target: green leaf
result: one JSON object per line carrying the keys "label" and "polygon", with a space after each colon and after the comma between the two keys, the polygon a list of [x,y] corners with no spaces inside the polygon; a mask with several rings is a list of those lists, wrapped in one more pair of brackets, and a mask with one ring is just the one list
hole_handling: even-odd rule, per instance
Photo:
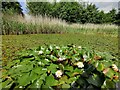
{"label": "green leaf", "polygon": [[94,74],[87,79],[86,80],[90,83],[88,84],[92,84],[98,87],[100,87],[103,83],[103,82],[100,76],[95,74]]}
{"label": "green leaf", "polygon": [[18,77],[17,83],[18,82],[20,86],[25,86],[29,84],[31,79],[29,75],[29,73],[24,73],[24,75],[23,73],[21,77]]}
{"label": "green leaf", "polygon": [[59,64],[58,66],[60,70],[64,71],[64,65],[63,64]]}
{"label": "green leaf", "polygon": [[58,83],[58,81],[54,79],[53,75],[49,75],[51,76],[46,77],[46,85],[51,86],[56,86]]}
{"label": "green leaf", "polygon": [[65,74],[64,76],[62,76],[59,80],[59,84],[64,84],[66,81],[67,83],[69,79],[68,78]]}
{"label": "green leaf", "polygon": [[115,84],[112,80],[108,80],[108,78],[105,82],[105,88],[115,88]]}
{"label": "green leaf", "polygon": [[38,67],[33,70],[33,71],[38,74],[40,75],[41,74],[45,72],[45,71],[42,70],[42,67]]}
{"label": "green leaf", "polygon": [[68,84],[63,84],[62,87],[63,89],[68,88],[66,89],[70,88],[70,85]]}
{"label": "green leaf", "polygon": [[[12,80],[11,82],[11,80],[7,80],[1,83],[2,84],[2,88],[6,88],[12,86],[11,85]],[[10,85],[11,86],[9,86],[9,85]]]}
{"label": "green leaf", "polygon": [[37,80],[28,87],[31,88],[41,88],[41,86],[43,83],[44,82],[40,79]]}
{"label": "green leaf", "polygon": [[83,69],[79,69],[77,68],[72,72],[81,74],[85,71]]}
{"label": "green leaf", "polygon": [[45,81],[45,79],[47,76],[46,72],[45,74],[44,72],[40,77],[40,79]]}
{"label": "green leaf", "polygon": [[109,77],[110,78],[112,78],[115,73],[111,68],[109,70],[105,75]]}
{"label": "green leaf", "polygon": [[83,77],[79,77],[76,82],[80,85],[78,86],[83,86],[81,87],[86,86],[88,85],[88,83]]}
{"label": "green leaf", "polygon": [[39,76],[33,71],[30,73],[30,81],[33,83]]}
{"label": "green leaf", "polygon": [[112,62],[110,61],[105,60],[103,61],[104,65],[104,68],[109,68],[112,64]]}
{"label": "green leaf", "polygon": [[45,54],[50,54],[52,52],[48,50],[47,51],[46,49]]}
{"label": "green leaf", "polygon": [[55,73],[57,70],[58,65],[54,64],[52,64],[46,68],[51,71],[53,73]]}
{"label": "green leaf", "polygon": [[66,74],[70,77],[72,77],[73,72],[65,72],[65,74]]}
{"label": "green leaf", "polygon": [[71,71],[72,72],[73,71],[73,67],[68,65],[64,67],[64,70]]}
{"label": "green leaf", "polygon": [[98,71],[102,71],[104,68],[104,67],[103,63],[99,63],[97,69]]}
{"label": "green leaf", "polygon": [[66,82],[68,84],[72,83],[72,82],[77,80],[77,78],[75,77],[71,77],[73,78],[69,78]]}

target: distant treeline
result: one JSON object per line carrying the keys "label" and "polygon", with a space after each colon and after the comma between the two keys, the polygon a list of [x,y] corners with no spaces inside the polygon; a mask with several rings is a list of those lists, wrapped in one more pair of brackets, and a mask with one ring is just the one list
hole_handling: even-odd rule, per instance
{"label": "distant treeline", "polygon": [[39,15],[51,17],[59,18],[66,21],[70,23],[83,23],[81,24],[87,23],[104,24],[102,23],[118,24],[120,21],[120,12],[116,12],[118,11],[115,9],[110,10],[108,13],[106,13],[103,11],[98,10],[98,8],[94,5],[96,4],[89,4],[84,2],[78,3],[80,2],[52,2],[54,3],[48,2],[29,2],[28,1],[27,6],[29,10],[29,13],[33,15]]}
{"label": "distant treeline", "polygon": [[[104,24],[104,23],[113,24],[119,24],[120,22],[120,12],[118,9],[118,13],[116,9],[113,9],[111,10],[107,13],[106,13],[103,11],[98,10],[98,8],[94,5],[96,4],[90,4],[83,2],[51,2],[53,3],[49,2],[27,2],[27,7],[29,11],[29,14],[36,15],[34,16],[38,15],[42,15],[43,17],[46,16],[54,18],[58,18],[67,21],[65,22],[74,23],[78,23],[82,24],[87,23]],[[19,2],[2,2],[2,9],[3,13],[10,13],[8,14],[14,13],[12,14],[16,13],[21,14],[23,16],[24,16],[22,12],[22,10],[21,6]]]}

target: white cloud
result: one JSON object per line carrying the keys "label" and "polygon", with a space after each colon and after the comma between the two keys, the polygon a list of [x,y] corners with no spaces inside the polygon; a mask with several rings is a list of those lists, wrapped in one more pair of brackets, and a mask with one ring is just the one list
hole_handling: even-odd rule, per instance
{"label": "white cloud", "polygon": [[117,10],[118,10],[118,2],[93,2],[99,10],[104,10],[105,12],[109,12],[108,11],[113,9],[113,8]]}

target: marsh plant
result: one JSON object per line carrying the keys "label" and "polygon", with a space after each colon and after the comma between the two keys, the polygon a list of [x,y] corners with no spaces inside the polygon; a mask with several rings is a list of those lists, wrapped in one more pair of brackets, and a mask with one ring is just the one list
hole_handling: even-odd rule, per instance
{"label": "marsh plant", "polygon": [[71,23],[71,24],[66,22],[63,20],[56,18],[54,18],[50,17],[52,18],[45,16],[40,16],[42,15],[37,16],[25,15],[25,17],[23,17],[19,15],[15,15],[11,16],[12,15],[5,15],[7,14],[3,15],[2,19],[3,21],[2,34],[5,35],[16,34],[14,35],[25,34],[39,34],[43,33],[47,34],[58,33],[101,33],[106,34],[117,35],[118,31],[118,27],[117,25],[103,24],[82,24],[76,23],[78,24]]}
{"label": "marsh plant", "polygon": [[19,88],[26,88],[24,89],[31,88],[47,88],[55,90],[67,88],[70,89],[77,88],[86,89],[91,88],[95,89],[108,88],[116,88],[115,85],[119,80],[118,78],[119,78],[120,71],[117,65],[118,59],[114,57],[110,54],[109,53],[99,52],[92,50],[90,50],[84,47],[68,44],[70,45],[65,46],[61,46],[51,45],[40,46],[37,48],[22,51],[18,53],[19,56],[14,60],[3,67],[2,81],[1,83],[3,88],[12,88],[10,89]]}

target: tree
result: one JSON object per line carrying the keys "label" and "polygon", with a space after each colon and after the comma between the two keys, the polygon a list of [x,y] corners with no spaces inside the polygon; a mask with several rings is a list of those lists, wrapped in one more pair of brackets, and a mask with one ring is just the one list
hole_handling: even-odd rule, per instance
{"label": "tree", "polygon": [[99,24],[106,23],[106,15],[103,10],[101,11],[99,11],[96,17],[96,23]]}
{"label": "tree", "polygon": [[116,11],[117,10],[114,9],[110,10],[107,14],[107,20],[106,21],[110,23],[114,23],[115,21],[116,15]]}
{"label": "tree", "polygon": [[29,13],[33,15],[43,15],[41,16],[49,15],[51,11],[52,6],[50,2],[27,2],[27,6],[29,10]]}
{"label": "tree", "polygon": [[2,2],[2,12],[5,13],[13,13],[14,14],[15,13],[23,15],[22,9],[20,4],[18,3],[20,2]]}
{"label": "tree", "polygon": [[75,22],[80,22],[81,13],[83,8],[78,2],[60,2],[58,3],[57,3],[54,10],[53,11],[52,16],[56,16],[56,12],[57,13],[57,17],[62,19],[68,22],[77,23]]}
{"label": "tree", "polygon": [[117,19],[115,18],[119,18],[119,13],[116,17],[116,11],[117,10],[113,9],[109,12],[108,13],[104,13],[104,11],[99,11],[97,7],[96,8],[95,4],[84,3],[80,2],[62,2],[62,0],[60,2],[56,2],[56,0],[53,2],[28,2],[27,5],[28,8],[30,13],[33,15],[39,15],[51,17],[59,18],[66,21],[66,22],[73,23],[96,23],[100,24],[105,23],[110,23],[119,22],[115,20]]}
{"label": "tree", "polygon": [[86,10],[86,12],[85,12],[87,16],[86,15],[87,19],[86,17],[87,21],[85,22],[90,23],[96,23],[96,19],[98,12],[98,8],[96,8],[95,4],[88,4]]}
{"label": "tree", "polygon": [[120,7],[119,10],[117,14],[116,15],[115,22],[113,23],[120,25]]}

